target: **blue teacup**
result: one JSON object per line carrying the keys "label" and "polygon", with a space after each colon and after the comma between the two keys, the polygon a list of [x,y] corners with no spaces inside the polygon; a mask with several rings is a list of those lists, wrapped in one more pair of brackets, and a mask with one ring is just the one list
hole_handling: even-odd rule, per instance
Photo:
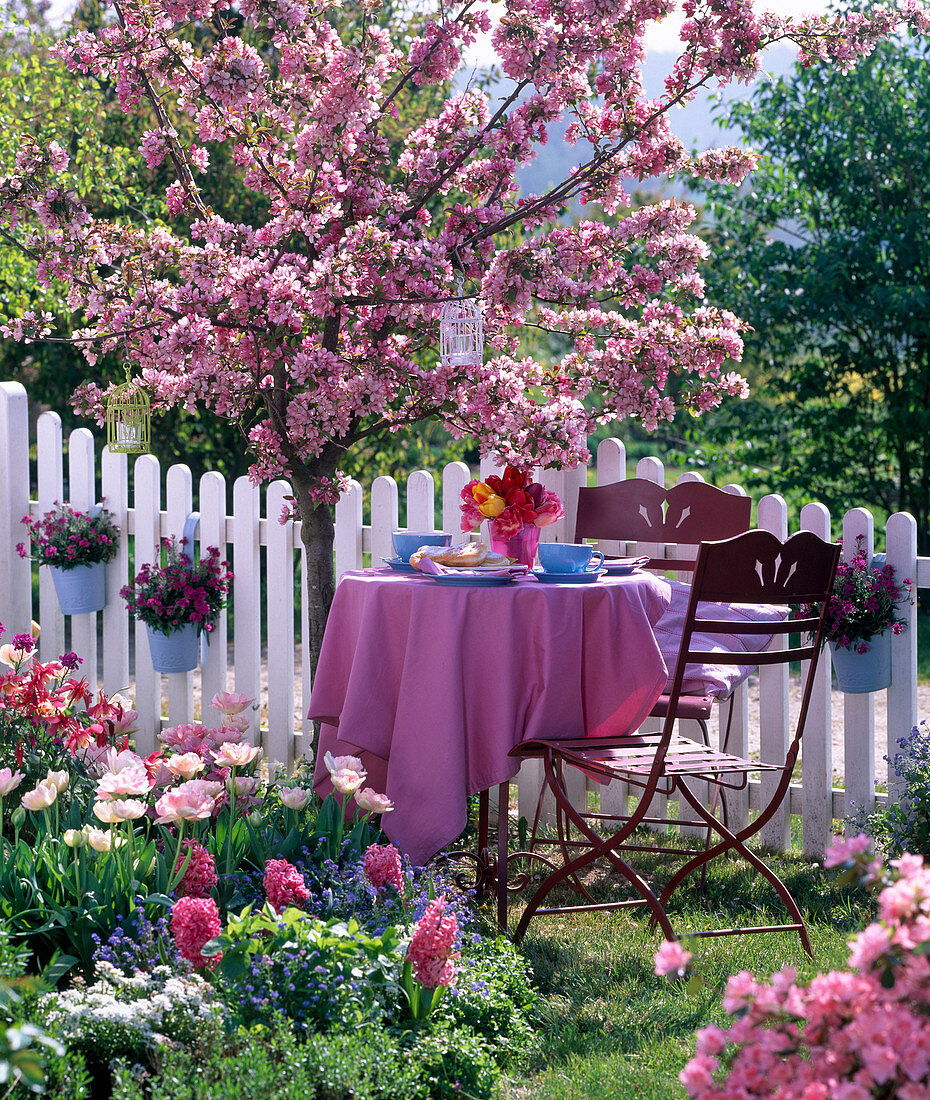
{"label": "blue teacup", "polygon": [[424,532],[396,531],[392,535],[394,548],[397,556],[405,561],[409,561],[410,556],[421,546],[451,546],[452,535],[438,531]]}
{"label": "blue teacup", "polygon": [[[540,564],[545,571],[556,573],[582,573],[599,569],[604,559],[604,555],[587,544],[539,543],[538,554]],[[597,562],[592,562],[592,558],[596,558]]]}

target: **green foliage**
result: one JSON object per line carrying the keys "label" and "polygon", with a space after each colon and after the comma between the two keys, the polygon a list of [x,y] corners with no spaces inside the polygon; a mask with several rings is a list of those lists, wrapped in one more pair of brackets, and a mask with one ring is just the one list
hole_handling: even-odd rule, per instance
{"label": "green foliage", "polygon": [[185,1050],[166,1052],[157,1079],[143,1080],[134,1068],[125,1064],[117,1069],[113,1100],[253,1100],[257,1097],[273,1097],[277,1100],[345,1100],[350,1095],[356,1100],[426,1100],[428,1095],[419,1065],[404,1052],[398,1039],[379,1028],[370,1027],[310,1036],[298,1043],[290,1027],[278,1019],[271,1026],[239,1031],[204,1057]]}
{"label": "green foliage", "polygon": [[925,41],[884,43],[850,75],[825,66],[796,67],[790,77],[759,85],[751,100],[733,105],[727,118],[763,156],[759,168],[739,195],[721,187],[710,192],[712,260],[706,271],[711,298],[730,307],[754,327],[747,337],[747,365],[755,395],[746,403],[731,402],[693,428],[690,439],[708,451],[708,461],[725,464],[745,484],[821,500],[837,512],[865,502],[887,512],[906,509],[916,516],[922,553],[930,549],[930,347],[925,321],[930,303],[930,210],[923,183],[930,172],[930,49]]}
{"label": "green foliage", "polygon": [[4,857],[0,864],[0,913],[15,940],[27,944],[41,964],[60,951],[80,962],[85,975],[92,973],[93,934],[106,938],[115,927],[117,916],[127,916],[141,903],[149,917],[157,916],[169,903],[165,892],[171,881],[171,865],[152,837],[122,851],[98,853],[85,846],[70,848],[56,831],[49,830],[34,843],[19,839],[4,846]]}
{"label": "green foliage", "polygon": [[539,1040],[530,1026],[529,1019],[536,1002],[536,994],[531,985],[527,961],[507,938],[482,938],[480,942],[463,950],[463,960],[457,986],[446,996],[437,1010],[439,1017],[446,1019],[452,1028],[464,1028],[487,1041],[495,1052],[495,1059],[504,1067],[521,1064],[536,1047]]}
{"label": "green foliage", "polygon": [[292,907],[278,914],[268,905],[257,912],[248,907],[237,917],[230,916],[225,932],[205,946],[202,953],[211,957],[223,952],[216,971],[223,980],[221,990],[231,1012],[245,1025],[266,1022],[278,1011],[297,1023],[301,1030],[326,1031],[333,1028],[354,1027],[380,1017],[387,1005],[397,1000],[396,986],[400,957],[398,928],[388,927],[379,937],[364,932],[356,921],[334,918],[324,922]]}
{"label": "green foliage", "polygon": [[7,1090],[16,1085],[20,1092],[44,1093],[46,1083],[46,1060],[48,1055],[62,1055],[64,1050],[57,1040],[48,1035],[39,1027],[22,1019],[22,996],[15,985],[2,978],[0,982],[0,1088]]}
{"label": "green foliage", "polygon": [[851,830],[864,831],[871,836],[887,857],[898,857],[906,852],[926,858],[930,857],[930,729],[925,721],[912,728],[907,736],[898,739],[899,752],[892,758],[886,757],[896,781],[896,796],[877,808],[870,814],[855,806],[849,818]]}

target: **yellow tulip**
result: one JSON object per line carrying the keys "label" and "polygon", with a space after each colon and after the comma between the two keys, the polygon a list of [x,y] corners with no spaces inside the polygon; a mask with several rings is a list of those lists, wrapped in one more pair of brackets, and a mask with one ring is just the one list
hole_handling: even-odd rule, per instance
{"label": "yellow tulip", "polygon": [[507,506],[506,501],[498,495],[492,493],[484,502],[478,505],[478,511],[484,516],[492,519],[497,517],[504,511]]}

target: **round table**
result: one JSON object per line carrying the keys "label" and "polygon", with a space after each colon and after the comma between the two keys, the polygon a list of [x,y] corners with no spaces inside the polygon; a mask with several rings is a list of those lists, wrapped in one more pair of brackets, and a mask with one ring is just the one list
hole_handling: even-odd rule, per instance
{"label": "round table", "polygon": [[380,569],[345,573],[340,579],[328,621],[310,700],[309,717],[323,722],[315,784],[320,793],[329,791],[324,752],[360,754],[370,774],[366,783],[391,797],[396,809],[382,819],[383,830],[418,866],[454,840],[465,826],[468,796],[513,778],[519,765],[507,753],[523,738],[618,735],[635,730],[645,719],[666,682],[667,670],[652,630],[670,602],[669,583],[653,574],[640,572],[584,584],[543,584],[530,575],[500,587],[445,587],[427,577]]}

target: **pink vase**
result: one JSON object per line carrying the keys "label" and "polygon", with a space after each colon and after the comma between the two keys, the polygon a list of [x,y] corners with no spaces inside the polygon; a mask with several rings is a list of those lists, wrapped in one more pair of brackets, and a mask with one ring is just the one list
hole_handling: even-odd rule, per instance
{"label": "pink vase", "polygon": [[502,537],[497,534],[495,521],[491,520],[489,526],[491,551],[504,555],[514,560],[515,564],[522,564],[532,568],[534,563],[540,536],[540,528],[533,524],[527,524],[514,536],[507,538]]}

